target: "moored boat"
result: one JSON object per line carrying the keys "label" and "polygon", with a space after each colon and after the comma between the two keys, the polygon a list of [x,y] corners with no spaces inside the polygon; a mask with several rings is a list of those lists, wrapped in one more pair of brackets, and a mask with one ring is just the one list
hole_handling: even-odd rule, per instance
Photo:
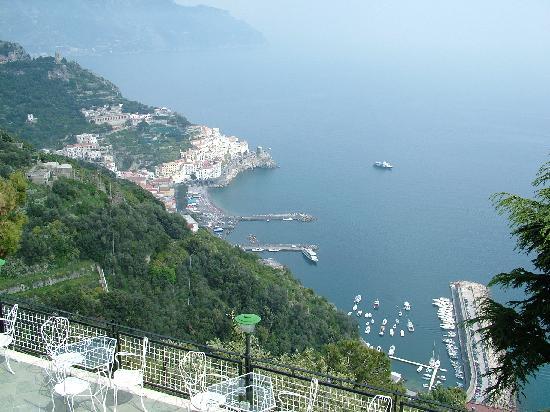
{"label": "moored boat", "polygon": [[373,166],[376,167],[386,169],[391,169],[394,167],[389,162],[385,161],[376,161]]}
{"label": "moored boat", "polygon": [[317,261],[318,263],[318,257],[315,251],[314,251],[310,248],[303,248],[302,250],[302,254],[311,261],[316,263]]}

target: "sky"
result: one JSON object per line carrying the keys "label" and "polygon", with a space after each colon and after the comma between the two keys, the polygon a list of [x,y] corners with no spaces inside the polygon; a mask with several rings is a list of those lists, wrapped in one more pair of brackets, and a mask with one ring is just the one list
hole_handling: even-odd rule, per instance
{"label": "sky", "polygon": [[316,0],[177,0],[180,4],[189,5],[202,4],[226,9],[234,16],[247,22],[264,34],[272,46],[315,53],[357,53],[380,52],[406,54],[427,54],[482,57],[501,56],[537,56],[550,55],[550,1],[542,0]]}

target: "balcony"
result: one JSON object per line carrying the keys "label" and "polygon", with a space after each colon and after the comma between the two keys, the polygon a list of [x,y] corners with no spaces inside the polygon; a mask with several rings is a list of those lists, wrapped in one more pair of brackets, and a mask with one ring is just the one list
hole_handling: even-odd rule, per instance
{"label": "balcony", "polygon": [[[44,369],[47,364],[44,345],[40,333],[40,326],[51,316],[62,316],[70,319],[70,335],[84,337],[108,336],[116,339],[117,352],[125,351],[139,353],[144,335],[148,337],[149,345],[146,356],[144,404],[149,411],[187,411],[189,397],[178,367],[179,363],[188,351],[198,351],[206,353],[206,368],[208,374],[235,378],[249,372],[269,378],[275,395],[285,390],[304,395],[304,399],[308,398],[312,378],[317,378],[319,385],[313,411],[334,412],[340,411],[367,412],[369,403],[377,394],[392,398],[392,411],[456,411],[451,406],[420,400],[408,395],[366,385],[362,385],[339,378],[259,359],[246,359],[243,354],[227,352],[197,344],[173,339],[169,337],[153,334],[111,323],[102,322],[72,314],[5,299],[0,301],[0,313],[3,318],[15,303],[19,303],[19,311],[15,327],[15,343],[9,350],[14,375],[10,374],[0,357],[0,403],[2,410],[25,411],[52,411],[51,393]],[[141,411],[139,396],[135,393],[119,392],[117,411]],[[90,401],[75,401],[75,411],[92,411]],[[81,367],[70,372],[76,376],[88,379],[93,375]],[[113,410],[113,391],[109,391],[106,402],[107,410]],[[301,401],[293,404],[293,410],[306,411],[306,403]],[[64,410],[63,398],[56,398],[55,410]],[[271,410],[277,411],[278,406]]]}

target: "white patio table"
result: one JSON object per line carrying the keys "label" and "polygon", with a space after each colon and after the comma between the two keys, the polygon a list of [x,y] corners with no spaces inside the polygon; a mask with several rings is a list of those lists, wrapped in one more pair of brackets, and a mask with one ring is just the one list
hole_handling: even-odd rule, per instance
{"label": "white patio table", "polygon": [[276,406],[271,378],[261,374],[253,372],[236,377],[228,379],[224,381],[207,387],[207,392],[210,393],[223,395],[225,402],[219,406],[223,408],[232,411],[266,412],[274,409]]}

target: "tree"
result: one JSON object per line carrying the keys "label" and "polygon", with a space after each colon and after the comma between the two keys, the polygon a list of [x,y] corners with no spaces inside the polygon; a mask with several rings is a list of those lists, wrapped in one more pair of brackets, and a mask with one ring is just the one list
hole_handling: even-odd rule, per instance
{"label": "tree", "polygon": [[419,396],[420,399],[427,400],[436,401],[443,404],[453,406],[454,408],[461,409],[466,411],[466,392],[462,389],[455,387],[436,387],[431,390],[432,391],[420,393]]}
{"label": "tree", "polygon": [[537,274],[524,268],[517,268],[508,273],[499,273],[490,281],[489,286],[500,286],[504,288],[522,289],[525,293],[524,300],[511,300],[504,305],[487,298],[482,303],[482,314],[469,323],[481,322],[484,326],[481,330],[484,341],[494,347],[499,363],[499,367],[488,372],[496,378],[494,384],[488,389],[487,394],[494,397],[505,390],[510,389],[520,392],[528,381],[543,365],[550,362],[550,189],[547,185],[550,181],[550,162],[546,162],[540,169],[532,184],[535,189],[533,200],[508,193],[496,193],[492,198],[498,212],[508,216],[512,233],[517,239],[517,249],[533,256],[532,262]]}
{"label": "tree", "polygon": [[14,254],[19,248],[23,227],[27,220],[25,215],[20,207],[25,203],[27,183],[23,175],[19,172],[10,175],[9,179],[0,178],[0,258],[4,258],[8,255]]}

